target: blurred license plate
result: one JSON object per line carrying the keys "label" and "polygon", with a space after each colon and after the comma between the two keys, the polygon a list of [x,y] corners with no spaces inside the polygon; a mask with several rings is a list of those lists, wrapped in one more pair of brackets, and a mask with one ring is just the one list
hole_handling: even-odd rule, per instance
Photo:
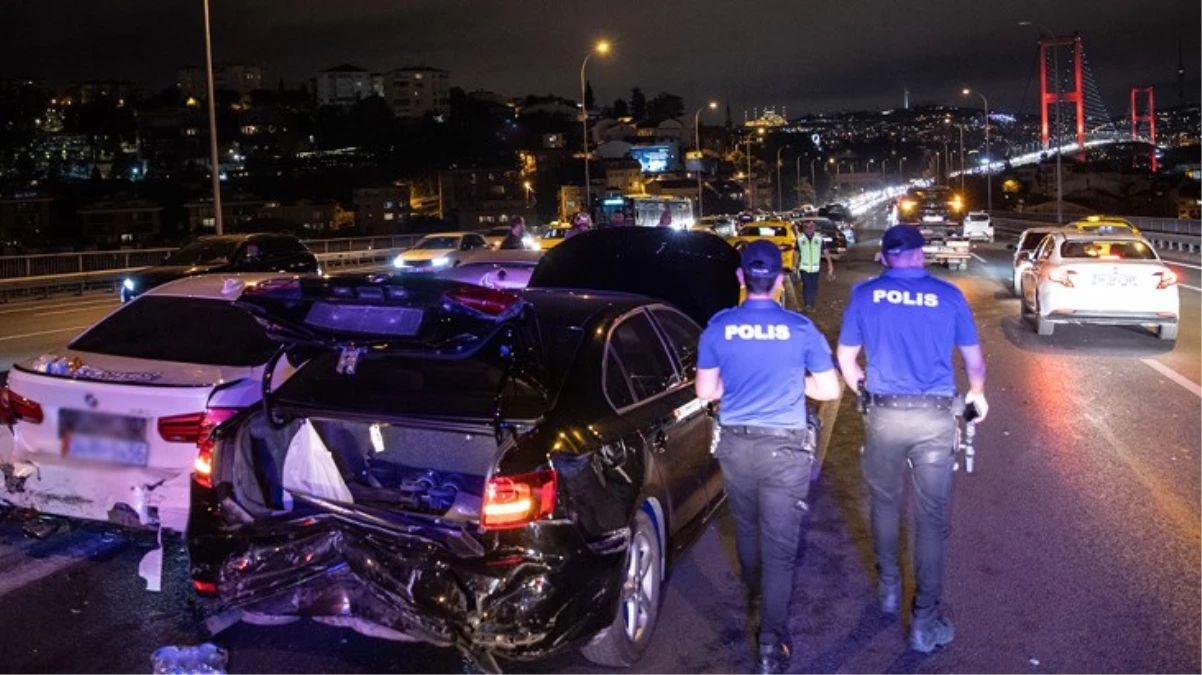
{"label": "blurred license plate", "polygon": [[935,215],[922,216],[922,222],[929,223],[940,223],[944,221],[944,217]]}
{"label": "blurred license plate", "polygon": [[1135,282],[1134,275],[1094,275],[1094,285],[1099,286],[1116,287],[1133,286]]}
{"label": "blurred license plate", "polygon": [[148,463],[149,446],[145,439],[147,423],[145,418],[64,409],[59,412],[59,428],[64,455],[74,458],[123,464],[144,466]]}

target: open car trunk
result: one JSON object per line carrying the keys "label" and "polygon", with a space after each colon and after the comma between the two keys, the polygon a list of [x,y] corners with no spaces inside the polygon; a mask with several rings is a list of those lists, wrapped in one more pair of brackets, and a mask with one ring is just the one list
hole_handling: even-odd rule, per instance
{"label": "open car trunk", "polygon": [[230,479],[237,503],[255,518],[275,516],[294,511],[310,511],[318,505],[333,503],[343,507],[429,516],[454,522],[477,523],[486,479],[501,452],[492,429],[482,425],[440,425],[419,421],[403,424],[319,416],[294,419],[278,429],[269,424],[264,413],[257,412],[241,426],[224,451],[233,453]]}

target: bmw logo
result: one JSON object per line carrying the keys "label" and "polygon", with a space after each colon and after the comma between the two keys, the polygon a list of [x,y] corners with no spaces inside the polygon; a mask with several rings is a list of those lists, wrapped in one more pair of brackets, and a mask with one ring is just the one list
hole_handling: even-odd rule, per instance
{"label": "bmw logo", "polygon": [[86,393],[84,399],[85,403],[92,408],[96,408],[98,405],[98,401],[96,397],[91,393]]}

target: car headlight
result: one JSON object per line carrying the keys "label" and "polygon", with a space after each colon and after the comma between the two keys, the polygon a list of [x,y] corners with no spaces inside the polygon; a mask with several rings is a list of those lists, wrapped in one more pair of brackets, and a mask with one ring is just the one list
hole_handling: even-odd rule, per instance
{"label": "car headlight", "polygon": [[539,248],[535,240],[532,236],[528,235],[524,235],[522,238],[522,243],[524,248],[529,249],[534,249]]}
{"label": "car headlight", "polygon": [[122,284],[125,289],[131,292],[135,290],[136,286],[134,280],[130,278],[124,279]]}
{"label": "car headlight", "polygon": [[394,259],[393,264],[394,268],[400,269],[405,267],[405,260],[400,256],[398,256]]}
{"label": "car headlight", "polygon": [[441,267],[448,266],[451,262],[450,258],[445,256],[441,256],[433,259],[430,264],[434,267]]}

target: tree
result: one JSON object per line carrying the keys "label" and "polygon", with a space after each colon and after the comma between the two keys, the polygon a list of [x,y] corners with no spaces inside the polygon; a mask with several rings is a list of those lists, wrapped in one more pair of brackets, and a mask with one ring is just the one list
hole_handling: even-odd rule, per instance
{"label": "tree", "polygon": [[620,118],[629,116],[630,114],[629,106],[625,100],[619,98],[613,102],[612,112],[614,117]]}
{"label": "tree", "polygon": [[639,87],[632,88],[630,99],[630,112],[636,121],[641,121],[647,117],[647,101],[645,96]]}
{"label": "tree", "polygon": [[587,82],[584,94],[584,105],[586,111],[594,109],[595,103],[594,93],[591,86],[591,82]]}
{"label": "tree", "polygon": [[684,104],[683,99],[679,96],[665,92],[661,92],[648,102],[646,106],[646,113],[648,118],[652,119],[675,118],[683,116],[684,112]]}

